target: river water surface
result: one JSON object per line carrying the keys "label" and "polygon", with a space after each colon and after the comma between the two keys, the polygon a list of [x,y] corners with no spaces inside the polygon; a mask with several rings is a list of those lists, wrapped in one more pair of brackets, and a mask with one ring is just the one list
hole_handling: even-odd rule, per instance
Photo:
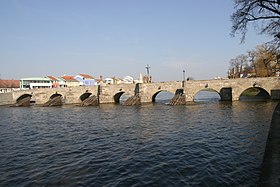
{"label": "river water surface", "polygon": [[272,114],[277,102],[208,102],[206,103],[195,103],[184,106],[171,106],[158,103],[139,106],[125,106],[109,104],[95,107],[85,107],[67,106],[50,108],[44,107],[29,107],[25,108],[5,107],[0,107],[0,186],[118,186],[255,186],[257,182]]}

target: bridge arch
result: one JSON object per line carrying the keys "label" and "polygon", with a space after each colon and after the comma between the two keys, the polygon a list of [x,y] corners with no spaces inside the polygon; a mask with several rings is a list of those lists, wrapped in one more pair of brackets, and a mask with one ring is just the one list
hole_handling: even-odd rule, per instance
{"label": "bridge arch", "polygon": [[155,102],[156,98],[157,95],[161,92],[162,92],[162,90],[157,92],[156,93],[152,95],[152,102]]}
{"label": "bridge arch", "polygon": [[165,100],[171,100],[172,98],[172,96],[173,98],[175,94],[173,92],[166,90],[160,90],[158,91],[152,95],[152,102],[156,102],[156,97],[158,96],[162,96],[162,98],[160,99]]}
{"label": "bridge arch", "polygon": [[83,101],[88,98],[93,94],[89,92],[86,92],[84,93],[79,97],[81,101]]}
{"label": "bridge arch", "polygon": [[52,99],[56,97],[62,96],[62,94],[56,93],[54,95],[53,93],[50,97],[50,99]]}
{"label": "bridge arch", "polygon": [[16,99],[16,102],[20,102],[19,101],[24,99],[30,97],[31,100],[32,95],[30,94],[24,94],[22,95]]}
{"label": "bridge arch", "polygon": [[250,87],[242,91],[239,97],[239,100],[264,100],[271,99],[271,97],[268,91],[265,89],[261,87]]}
{"label": "bridge arch", "polygon": [[116,103],[120,103],[120,100],[121,96],[126,92],[123,91],[121,91],[117,93],[114,95],[114,102]]}
{"label": "bridge arch", "polygon": [[221,100],[222,98],[221,94],[216,89],[210,88],[204,88],[199,90],[194,94],[193,101],[197,102],[202,101],[208,101]]}

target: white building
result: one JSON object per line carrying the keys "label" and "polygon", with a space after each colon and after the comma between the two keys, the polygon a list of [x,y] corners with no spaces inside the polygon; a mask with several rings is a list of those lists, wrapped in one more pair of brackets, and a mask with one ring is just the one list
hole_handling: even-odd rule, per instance
{"label": "white building", "polygon": [[133,77],[129,76],[125,76],[123,79],[123,83],[128,84],[133,84],[134,82],[134,81]]}
{"label": "white building", "polygon": [[52,88],[52,84],[51,79],[47,78],[35,77],[29,77],[31,78],[26,78],[20,79],[20,88],[22,89],[26,89],[43,88]]}
{"label": "white building", "polygon": [[106,78],[105,81],[106,84],[114,84],[114,82],[113,78]]}

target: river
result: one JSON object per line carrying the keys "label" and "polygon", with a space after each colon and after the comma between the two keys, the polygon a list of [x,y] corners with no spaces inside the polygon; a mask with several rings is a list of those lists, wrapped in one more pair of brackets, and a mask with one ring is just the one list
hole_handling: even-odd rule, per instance
{"label": "river", "polygon": [[208,102],[194,103],[183,106],[171,106],[160,103],[148,104],[137,106],[125,106],[109,104],[92,107],[65,106],[61,107],[30,107],[22,108],[0,106],[0,186],[118,186],[253,186],[257,184],[272,114],[277,102],[235,102]]}

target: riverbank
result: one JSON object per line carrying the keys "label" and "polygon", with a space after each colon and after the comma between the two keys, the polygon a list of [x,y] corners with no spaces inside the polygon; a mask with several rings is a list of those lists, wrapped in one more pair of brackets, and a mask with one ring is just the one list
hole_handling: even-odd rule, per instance
{"label": "riverbank", "polygon": [[264,186],[279,187],[280,185],[280,102],[279,102],[275,109],[273,114],[270,128],[267,140],[265,153],[262,165],[261,173],[259,181],[258,186]]}

